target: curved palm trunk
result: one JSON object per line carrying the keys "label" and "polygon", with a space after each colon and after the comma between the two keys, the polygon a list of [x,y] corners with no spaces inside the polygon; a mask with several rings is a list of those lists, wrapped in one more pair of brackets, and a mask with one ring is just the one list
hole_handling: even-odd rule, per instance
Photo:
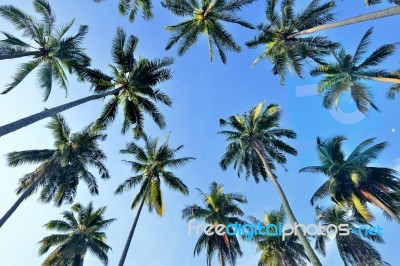
{"label": "curved palm trunk", "polygon": [[143,198],[139,207],[137,214],[135,218],[127,240],[122,254],[120,260],[118,264],[118,266],[123,266],[126,259],[127,254],[129,249],[130,244],[133,237],[136,226],[143,206],[146,198],[147,192],[148,189],[146,187],[146,192],[143,196]]}
{"label": "curved palm trunk", "polygon": [[111,91],[82,98],[72,102],[55,107],[35,114],[13,122],[6,125],[0,127],[0,137],[15,131],[46,118],[53,116],[59,113],[77,106],[90,101],[106,97],[106,96],[114,94],[119,92],[123,88],[118,88]]}
{"label": "curved palm trunk", "polygon": [[207,11],[205,11],[203,16],[206,17],[207,17],[208,13],[209,14],[216,4],[218,0],[213,0],[208,6],[206,10]]}
{"label": "curved palm trunk", "polygon": [[323,25],[319,26],[309,29],[298,32],[289,36],[289,38],[295,37],[300,35],[313,33],[319,31],[334,28],[345,26],[357,23],[368,21],[400,14],[400,6],[397,6],[373,12],[363,15],[358,16],[340,21]]}
{"label": "curved palm trunk", "polygon": [[219,262],[220,266],[225,266],[225,262],[223,258],[222,252],[219,252]]}
{"label": "curved palm trunk", "polygon": [[38,178],[30,185],[28,189],[26,189],[12,206],[4,215],[0,220],[0,229],[8,219],[16,210],[19,206],[27,197],[32,191],[32,190],[47,176],[43,174],[40,178]]}
{"label": "curved palm trunk", "polygon": [[396,83],[400,83],[400,79],[396,78],[380,77],[373,77],[361,75],[355,75],[358,77],[365,79],[376,81],[385,82]]}
{"label": "curved palm trunk", "polygon": [[0,54],[0,60],[12,59],[24,57],[29,56],[37,56],[43,53],[39,51],[27,51],[29,52],[24,52],[13,54]]}
{"label": "curved palm trunk", "polygon": [[383,210],[391,217],[397,222],[400,224],[400,218],[389,208],[380,200],[374,195],[362,189],[359,189],[359,191],[364,198],[368,201],[372,203],[378,207]]}
{"label": "curved palm trunk", "polygon": [[[275,186],[282,201],[282,205],[292,225],[298,224],[297,219],[296,219],[287,199],[279,183],[273,174],[269,167],[264,155],[264,149],[257,141],[253,141],[253,147],[256,152],[261,160],[262,160],[263,166],[265,170],[267,175]],[[300,227],[298,231],[297,235],[304,248],[306,253],[309,258],[312,265],[317,266],[322,266],[322,265],[307,239],[304,234]]]}

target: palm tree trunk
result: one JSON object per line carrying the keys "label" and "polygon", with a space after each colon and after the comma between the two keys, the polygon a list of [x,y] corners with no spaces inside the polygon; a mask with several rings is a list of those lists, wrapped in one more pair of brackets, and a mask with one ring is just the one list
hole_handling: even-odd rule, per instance
{"label": "palm tree trunk", "polygon": [[205,12],[204,13],[203,17],[207,17],[208,13],[209,14],[216,4],[218,0],[213,0],[208,6]]}
{"label": "palm tree trunk", "polygon": [[30,51],[26,52],[23,52],[15,54],[0,54],[0,60],[12,59],[24,57],[29,56],[34,56],[39,55],[43,52],[39,51]]}
{"label": "palm tree trunk", "polygon": [[8,219],[16,210],[19,206],[27,197],[32,191],[32,190],[47,176],[43,174],[40,178],[38,178],[26,189],[12,206],[4,215],[0,220],[0,229]]}
{"label": "palm tree trunk", "polygon": [[397,222],[400,224],[400,218],[389,208],[380,200],[374,195],[371,193],[362,189],[359,189],[359,191],[364,198],[368,201],[372,203],[383,210],[391,217]]}
{"label": "palm tree trunk", "polygon": [[219,262],[220,266],[225,266],[225,262],[223,258],[222,252],[220,250],[219,255]]}
{"label": "palm tree trunk", "polygon": [[362,75],[356,75],[356,76],[361,78],[364,79],[372,80],[376,81],[385,82],[396,83],[400,83],[400,79],[398,78],[379,77],[374,77]]}
{"label": "palm tree trunk", "polygon": [[300,31],[289,36],[289,38],[292,38],[300,35],[313,33],[319,31],[334,28],[345,26],[352,24],[368,21],[400,14],[400,6],[395,6],[397,7],[393,7],[373,12],[363,15],[358,16],[351,18],[336,22],[318,26],[310,29]]}
{"label": "palm tree trunk", "polygon": [[[283,207],[293,227],[298,223],[295,217],[287,199],[279,183],[273,174],[269,167],[264,155],[265,154],[264,149],[257,141],[253,141],[253,147],[258,155],[262,162],[267,175],[270,179],[274,185],[277,190],[282,202]],[[312,265],[317,266],[322,266],[322,265],[307,239],[301,229],[302,228],[297,228],[299,229],[297,235],[304,248],[306,253],[309,258]]]}
{"label": "palm tree trunk", "polygon": [[148,185],[147,183],[146,192],[144,195],[135,218],[127,240],[125,244],[125,246],[119,262],[118,266],[123,266],[126,259],[127,254],[129,249],[130,244],[133,237],[136,226],[143,206],[148,192]]}
{"label": "palm tree trunk", "polygon": [[53,116],[59,113],[77,106],[90,101],[106,97],[106,96],[114,94],[119,92],[123,88],[118,88],[111,91],[99,94],[92,95],[84,98],[79,99],[75,101],[65,104],[49,109],[21,119],[0,127],[0,137],[15,131],[46,118]]}

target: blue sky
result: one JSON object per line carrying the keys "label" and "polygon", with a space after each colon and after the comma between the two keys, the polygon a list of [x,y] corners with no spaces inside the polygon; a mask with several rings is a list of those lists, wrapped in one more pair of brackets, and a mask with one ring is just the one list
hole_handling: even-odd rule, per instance
{"label": "blue sky", "polygon": [[[155,1],[155,18],[149,22],[143,21],[140,17],[132,24],[118,14],[116,0],[108,0],[99,6],[88,0],[50,1],[58,17],[58,22],[66,22],[75,17],[76,21],[72,35],[80,24],[89,25],[89,33],[84,45],[93,60],[93,66],[107,72],[110,59],[110,45],[117,26],[122,26],[128,34],[134,34],[140,38],[137,55],[148,58],[175,57],[174,79],[159,86],[174,100],[173,108],[160,107],[167,119],[168,128],[160,131],[150,120],[146,119],[146,129],[149,135],[164,137],[171,131],[170,142],[172,146],[185,145],[180,155],[196,157],[196,161],[177,171],[177,175],[189,186],[191,194],[187,197],[164,188],[165,215],[161,218],[154,213],[142,212],[125,265],[157,266],[162,265],[205,265],[205,253],[193,258],[193,249],[197,238],[187,236],[187,223],[181,219],[181,210],[187,205],[200,202],[196,188],[207,190],[209,184],[214,180],[225,185],[226,192],[242,192],[247,196],[249,203],[242,207],[247,213],[261,218],[264,211],[279,208],[280,200],[271,183],[262,182],[257,184],[252,180],[239,179],[232,169],[224,172],[219,168],[218,163],[225,149],[224,139],[218,135],[220,118],[244,112],[262,100],[281,105],[284,111],[282,127],[294,129],[298,134],[298,139],[289,142],[299,151],[298,157],[289,157],[288,172],[279,171],[280,182],[299,221],[304,224],[313,223],[314,211],[309,202],[311,195],[324,181],[326,177],[298,173],[299,168],[318,163],[315,145],[316,136],[329,137],[336,134],[345,134],[348,138],[345,149],[349,151],[366,138],[377,137],[377,141],[389,141],[390,145],[375,164],[400,170],[399,135],[400,123],[396,116],[400,110],[398,102],[384,99],[389,84],[369,83],[382,113],[372,112],[356,124],[341,123],[328,111],[322,108],[320,96],[297,97],[296,92],[317,83],[318,79],[306,76],[303,80],[294,75],[288,76],[285,88],[280,87],[278,78],[271,74],[272,65],[265,60],[252,69],[251,64],[263,48],[249,50],[244,46],[257,32],[230,25],[226,27],[243,47],[241,54],[228,53],[228,64],[224,65],[218,60],[210,65],[206,38],[202,38],[182,57],[176,56],[176,49],[163,50],[170,35],[162,27],[182,21],[160,6],[159,1]],[[121,159],[133,159],[119,154],[119,150],[132,140],[131,135],[120,136],[121,115],[107,131],[108,139],[102,146],[108,156],[107,165],[113,177],[107,181],[100,181],[100,196],[91,197],[82,183],[76,201],[85,204],[92,200],[97,207],[108,205],[107,217],[118,219],[107,231],[109,245],[114,249],[109,253],[110,265],[117,264],[130,227],[136,212],[129,209],[137,189],[120,196],[112,195],[117,186],[130,176],[129,168],[121,163]],[[22,204],[0,231],[0,258],[2,265],[38,265],[45,259],[37,255],[38,247],[37,242],[50,233],[41,227],[48,221],[59,217],[59,213],[69,207],[56,208],[50,204],[44,205],[37,202],[37,196],[32,196]],[[14,192],[18,180],[23,174],[35,170],[35,164],[15,168],[7,168],[4,156],[7,152],[31,149],[52,148],[52,135],[45,127],[49,120],[45,120],[0,138],[0,213],[4,213],[17,199]],[[33,73],[8,95],[0,95],[0,125],[5,124],[47,108],[89,95],[89,84],[79,83],[70,77],[68,98],[55,85],[49,100],[44,104]],[[383,44],[397,42],[400,16],[322,32],[331,39],[342,43],[349,52],[353,52],[362,36],[372,25],[375,29],[371,45],[371,50]],[[387,262],[396,265],[398,258],[398,225],[387,221],[376,208],[371,207],[376,214],[375,224],[382,226],[386,243],[377,247]],[[104,102],[98,101],[83,105],[63,113],[73,130],[77,131],[98,117]],[[337,18],[341,19],[389,6],[384,4],[366,8],[362,0],[338,1]],[[264,12],[265,1],[261,0],[243,10],[241,16],[255,25],[265,20]],[[0,87],[8,83],[18,64],[25,59],[0,62]],[[237,265],[255,266],[258,259],[254,244],[242,243],[244,256],[238,260]],[[327,257],[320,257],[323,265],[342,265],[334,246],[329,245]],[[13,4],[32,14],[31,0],[1,0],[0,4]],[[391,69],[398,69],[400,61],[399,51],[382,65]],[[347,96],[341,100],[340,109],[351,114],[356,108]],[[0,18],[0,30],[15,33],[11,25]],[[96,259],[88,254],[85,265],[99,265]],[[299,9],[309,1],[297,1]],[[348,115],[343,115],[339,119],[348,120]]]}

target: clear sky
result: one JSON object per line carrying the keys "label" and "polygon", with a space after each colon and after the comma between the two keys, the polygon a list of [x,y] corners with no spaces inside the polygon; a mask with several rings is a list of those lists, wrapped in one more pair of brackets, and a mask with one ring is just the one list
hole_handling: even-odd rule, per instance
{"label": "clear sky", "polygon": [[[338,122],[351,120],[348,115],[332,115],[322,107],[320,96],[297,97],[305,87],[318,83],[318,79],[307,76],[302,80],[294,75],[288,76],[285,88],[280,87],[278,78],[271,74],[271,63],[264,61],[251,69],[251,63],[262,52],[262,48],[249,50],[244,46],[257,32],[230,25],[226,27],[243,47],[242,54],[228,53],[228,64],[224,65],[218,60],[210,65],[206,37],[200,38],[197,44],[183,57],[176,56],[176,49],[163,50],[170,35],[162,27],[175,24],[181,20],[162,8],[159,1],[153,1],[155,6],[155,18],[147,23],[140,17],[131,25],[126,18],[118,15],[116,0],[108,0],[100,6],[88,0],[51,1],[51,3],[61,23],[76,17],[75,27],[69,33],[74,34],[80,24],[89,25],[89,33],[84,45],[93,60],[93,67],[108,71],[111,41],[118,26],[122,26],[128,34],[133,34],[139,37],[138,55],[148,58],[175,57],[174,79],[159,86],[174,100],[173,108],[160,108],[167,118],[168,128],[161,132],[150,120],[146,119],[146,128],[149,135],[164,137],[171,131],[170,142],[172,146],[186,145],[180,155],[197,157],[196,161],[177,171],[177,175],[189,186],[191,194],[186,197],[163,187],[165,214],[162,218],[143,209],[125,266],[146,266],[205,265],[205,253],[193,258],[193,249],[197,239],[187,235],[187,223],[181,219],[181,210],[187,205],[201,202],[195,187],[206,191],[212,180],[224,184],[226,192],[241,192],[247,196],[249,203],[243,207],[246,213],[262,218],[263,212],[279,208],[280,201],[272,184],[263,182],[257,184],[252,180],[239,179],[233,169],[224,172],[217,166],[225,148],[225,140],[218,135],[220,118],[244,112],[262,100],[281,105],[284,111],[282,126],[294,129],[298,134],[298,139],[290,142],[299,152],[298,157],[289,157],[288,172],[279,171],[279,180],[300,223],[307,224],[314,222],[314,209],[309,203],[311,195],[327,179],[322,176],[297,173],[301,167],[319,164],[314,143],[317,136],[330,137],[337,133],[347,135],[346,152],[367,138],[376,137],[378,141],[389,141],[390,145],[374,164],[400,170],[399,135],[400,131],[399,112],[399,100],[393,101],[384,98],[389,85],[369,82],[382,113],[371,111],[368,116],[353,124]],[[85,204],[93,199],[95,207],[107,205],[106,217],[118,219],[107,229],[108,243],[113,249],[109,254],[110,265],[116,265],[120,256],[136,211],[131,211],[130,206],[137,189],[120,196],[112,195],[116,187],[131,175],[128,167],[121,163],[121,159],[133,159],[119,154],[119,150],[132,140],[131,134],[119,135],[123,116],[119,115],[115,122],[108,130],[108,139],[102,145],[108,156],[107,165],[113,177],[107,181],[100,181],[100,196],[91,197],[82,183],[76,201]],[[39,204],[35,195],[22,203],[20,207],[0,230],[0,265],[9,266],[39,265],[45,258],[38,256],[38,241],[50,233],[41,226],[50,220],[60,218],[59,213],[69,207],[56,208],[51,204]],[[0,138],[0,213],[4,214],[17,198],[14,193],[19,177],[35,169],[35,164],[14,168],[7,167],[4,155],[12,151],[51,148],[53,141],[45,120]],[[70,76],[68,99],[55,84],[49,100],[43,104],[41,92],[37,87],[34,72],[9,94],[0,96],[0,125],[4,124],[48,108],[89,95],[89,84],[78,83]],[[322,32],[331,39],[343,43],[349,52],[353,52],[362,36],[371,25],[375,27],[370,50],[386,43],[398,42],[398,28],[400,24],[400,16]],[[372,207],[377,217],[375,224],[383,227],[385,244],[377,247],[385,260],[393,265],[398,265],[398,249],[400,233],[397,224],[387,221],[376,208]],[[99,116],[103,103],[99,101],[86,104],[62,113],[67,119],[73,131],[78,131]],[[361,0],[338,1],[337,18],[340,19],[387,7],[387,3],[366,8]],[[265,0],[260,0],[242,11],[241,16],[254,24],[264,21]],[[255,266],[259,256],[253,244],[241,243],[245,255],[238,259],[237,266]],[[0,62],[0,88],[8,83],[18,64],[26,59]],[[326,257],[321,257],[323,265],[343,265],[334,246],[330,244]],[[13,4],[32,14],[32,3],[28,0],[0,0],[0,4]],[[382,65],[394,70],[399,67],[400,51]],[[343,98],[340,106],[343,112],[352,113],[356,108],[349,98]],[[0,30],[18,34],[9,23],[0,18]],[[84,265],[99,265],[99,261],[88,254]],[[297,1],[299,9],[309,1]]]}

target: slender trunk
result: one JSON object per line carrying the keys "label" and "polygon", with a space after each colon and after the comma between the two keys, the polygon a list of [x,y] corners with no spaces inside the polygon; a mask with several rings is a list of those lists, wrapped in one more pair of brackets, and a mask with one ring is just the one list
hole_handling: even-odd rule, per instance
{"label": "slender trunk", "polygon": [[8,219],[16,210],[19,206],[26,198],[32,191],[46,176],[44,174],[40,176],[42,177],[36,179],[20,196],[17,200],[12,206],[4,215],[0,220],[0,229]]}
{"label": "slender trunk", "polygon": [[34,56],[38,55],[42,53],[41,51],[26,51],[28,52],[23,52],[16,54],[0,54],[0,60],[12,59],[24,57],[29,56]]}
{"label": "slender trunk", "polygon": [[393,7],[373,12],[358,16],[340,21],[323,25],[322,25],[298,32],[293,34],[288,37],[292,38],[300,35],[313,33],[319,31],[334,28],[345,26],[357,23],[368,21],[400,14],[400,6],[395,6],[397,7]]}
{"label": "slender trunk", "polygon": [[373,194],[366,191],[362,189],[359,189],[359,191],[364,198],[368,201],[372,203],[383,210],[391,217],[397,222],[400,224],[400,219],[395,213]]}
{"label": "slender trunk", "polygon": [[[254,149],[258,155],[262,162],[267,175],[270,179],[274,185],[277,190],[282,202],[283,207],[293,227],[298,223],[295,217],[287,199],[279,183],[273,174],[269,167],[264,155],[265,154],[264,149],[257,141],[253,141],[253,145]],[[317,266],[322,266],[322,265],[307,239],[304,234],[300,227],[298,228],[297,235],[305,250],[305,252],[309,258],[312,265]]]}
{"label": "slender trunk", "polygon": [[99,94],[92,95],[84,98],[79,99],[75,101],[65,104],[49,109],[21,119],[0,127],[0,137],[15,131],[46,118],[53,116],[59,113],[77,106],[90,101],[106,97],[106,96],[114,94],[119,92],[123,88],[118,88],[111,91]]}
{"label": "slender trunk", "polygon": [[125,244],[125,246],[119,262],[118,266],[123,266],[128,252],[131,241],[134,234],[135,229],[143,206],[148,192],[148,188],[146,186],[146,192],[143,196],[143,198],[139,207],[137,214],[135,218],[127,240]]}
{"label": "slender trunk", "polygon": [[357,77],[370,80],[384,82],[396,83],[400,83],[400,78],[396,78],[380,77],[373,77],[362,75],[356,75]]}
{"label": "slender trunk", "polygon": [[222,252],[220,250],[219,255],[219,262],[220,266],[225,266],[225,262],[223,258]]}
{"label": "slender trunk", "polygon": [[216,4],[218,0],[213,0],[208,6],[206,10],[203,15],[203,17],[207,17],[207,16],[212,10]]}

